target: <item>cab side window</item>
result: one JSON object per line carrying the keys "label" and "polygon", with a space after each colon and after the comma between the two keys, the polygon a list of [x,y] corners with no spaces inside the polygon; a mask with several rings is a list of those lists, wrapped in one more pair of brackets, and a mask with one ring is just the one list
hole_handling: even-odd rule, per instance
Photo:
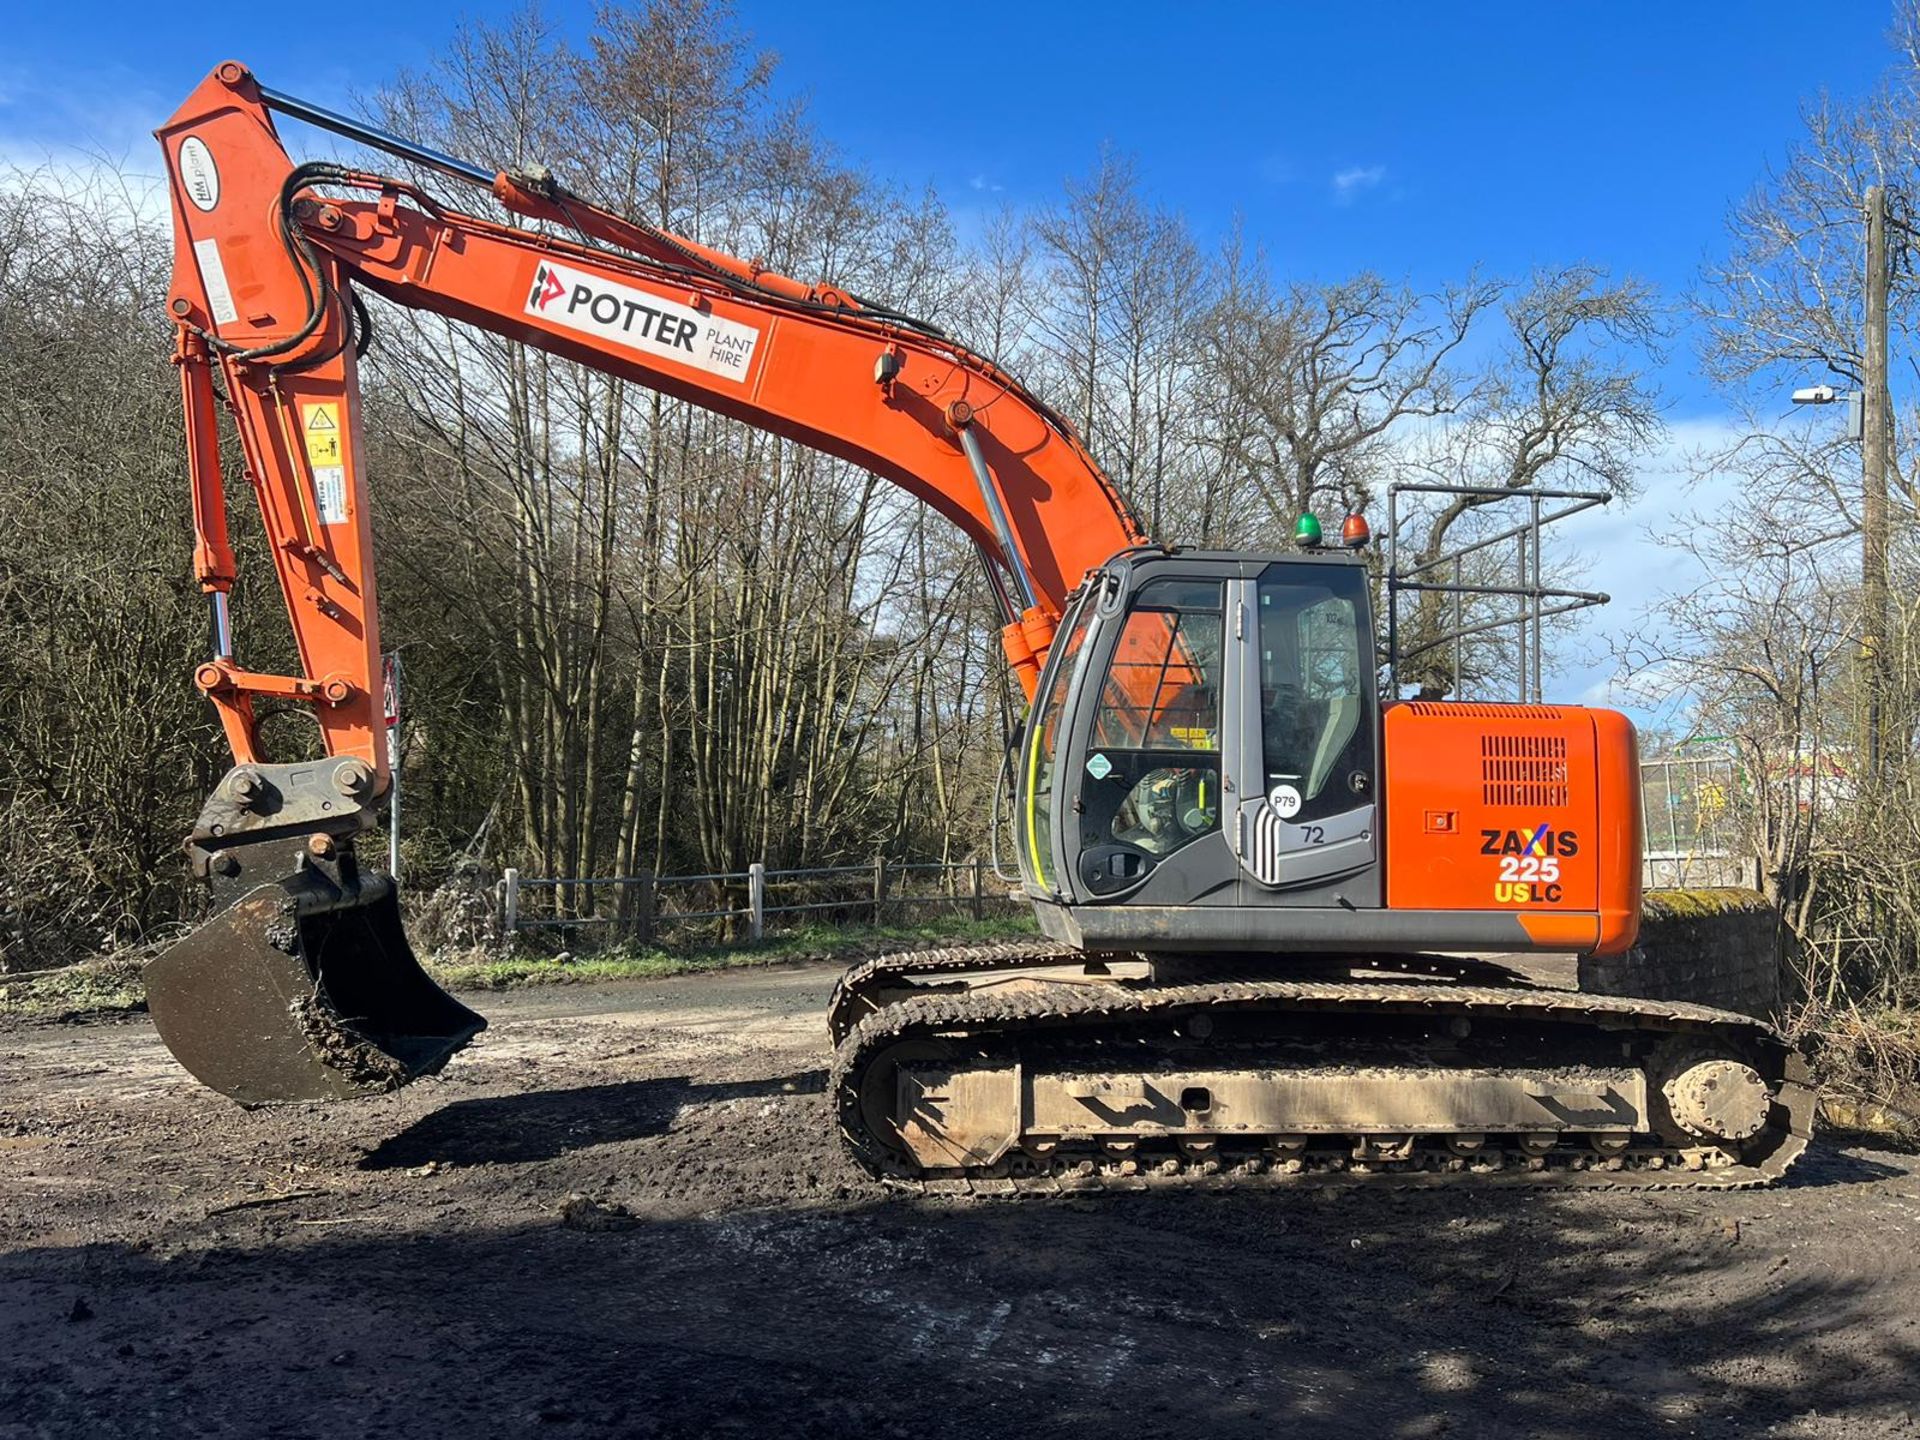
{"label": "cab side window", "polygon": [[1309,818],[1342,810],[1354,803],[1345,777],[1372,768],[1370,732],[1367,725],[1372,637],[1362,633],[1361,618],[1367,613],[1361,570],[1328,567],[1324,579],[1264,578],[1258,584],[1262,744],[1267,787],[1286,786],[1298,791],[1301,815]]}

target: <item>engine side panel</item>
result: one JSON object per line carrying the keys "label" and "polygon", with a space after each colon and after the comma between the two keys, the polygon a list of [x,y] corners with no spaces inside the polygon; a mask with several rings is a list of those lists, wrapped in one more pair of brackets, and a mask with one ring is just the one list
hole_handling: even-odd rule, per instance
{"label": "engine side panel", "polygon": [[1616,712],[1562,706],[1413,701],[1388,708],[1382,725],[1388,910],[1495,911],[1514,916],[1537,947],[1615,953],[1632,945],[1638,927],[1640,858],[1637,768],[1632,726]]}

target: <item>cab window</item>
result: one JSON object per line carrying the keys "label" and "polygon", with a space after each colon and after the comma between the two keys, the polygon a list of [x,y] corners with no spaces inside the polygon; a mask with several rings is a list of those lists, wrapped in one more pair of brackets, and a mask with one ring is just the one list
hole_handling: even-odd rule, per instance
{"label": "cab window", "polygon": [[1366,631],[1365,575],[1359,567],[1279,566],[1258,582],[1262,747],[1269,794],[1295,792],[1282,807],[1308,817],[1346,810],[1356,801],[1351,776],[1372,771],[1368,697],[1373,684],[1372,637]]}
{"label": "cab window", "polygon": [[[1219,827],[1220,680],[1223,637],[1223,587],[1220,582],[1168,579],[1142,585],[1116,641],[1103,682],[1082,780],[1083,848],[1117,844],[1160,857]],[[1109,867],[1088,881],[1101,890],[1137,872]]]}
{"label": "cab window", "polygon": [[1222,639],[1221,584],[1163,579],[1143,587],[1117,641],[1103,689],[1093,737],[1095,747],[1219,750],[1219,675]]}

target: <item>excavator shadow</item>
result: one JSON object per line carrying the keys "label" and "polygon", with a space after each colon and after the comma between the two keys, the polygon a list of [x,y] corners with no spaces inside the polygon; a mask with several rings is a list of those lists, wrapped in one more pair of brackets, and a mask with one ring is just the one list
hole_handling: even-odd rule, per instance
{"label": "excavator shadow", "polygon": [[[1795,1166],[1773,1187],[1782,1190],[1808,1189],[1865,1184],[1897,1178],[1904,1172],[1890,1165],[1838,1147],[1834,1137],[1819,1137]],[[1867,1139],[1869,1143],[1885,1143],[1874,1137],[1854,1137]]]}
{"label": "excavator shadow", "polygon": [[668,1077],[456,1101],[424,1117],[379,1144],[358,1165],[364,1171],[412,1168],[432,1161],[444,1165],[515,1165],[541,1162],[589,1147],[639,1139],[664,1133],[684,1106],[719,1101],[821,1093],[825,1087],[825,1071],[817,1069],[789,1075],[742,1081],[696,1083],[688,1077]]}

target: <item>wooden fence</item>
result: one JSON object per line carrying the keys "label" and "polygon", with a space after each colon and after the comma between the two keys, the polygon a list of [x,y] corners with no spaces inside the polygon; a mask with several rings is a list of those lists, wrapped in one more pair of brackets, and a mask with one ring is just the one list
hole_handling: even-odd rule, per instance
{"label": "wooden fence", "polygon": [[743,871],[692,875],[658,875],[651,872],[615,877],[527,877],[516,868],[505,869],[498,891],[503,933],[540,929],[590,929],[608,937],[650,941],[675,928],[707,925],[753,941],[766,936],[769,918],[814,915],[841,921],[880,924],[938,906],[977,920],[1002,912],[1019,897],[996,879],[982,857],[956,862],[899,862],[877,857],[867,864],[771,870],[758,861]]}

